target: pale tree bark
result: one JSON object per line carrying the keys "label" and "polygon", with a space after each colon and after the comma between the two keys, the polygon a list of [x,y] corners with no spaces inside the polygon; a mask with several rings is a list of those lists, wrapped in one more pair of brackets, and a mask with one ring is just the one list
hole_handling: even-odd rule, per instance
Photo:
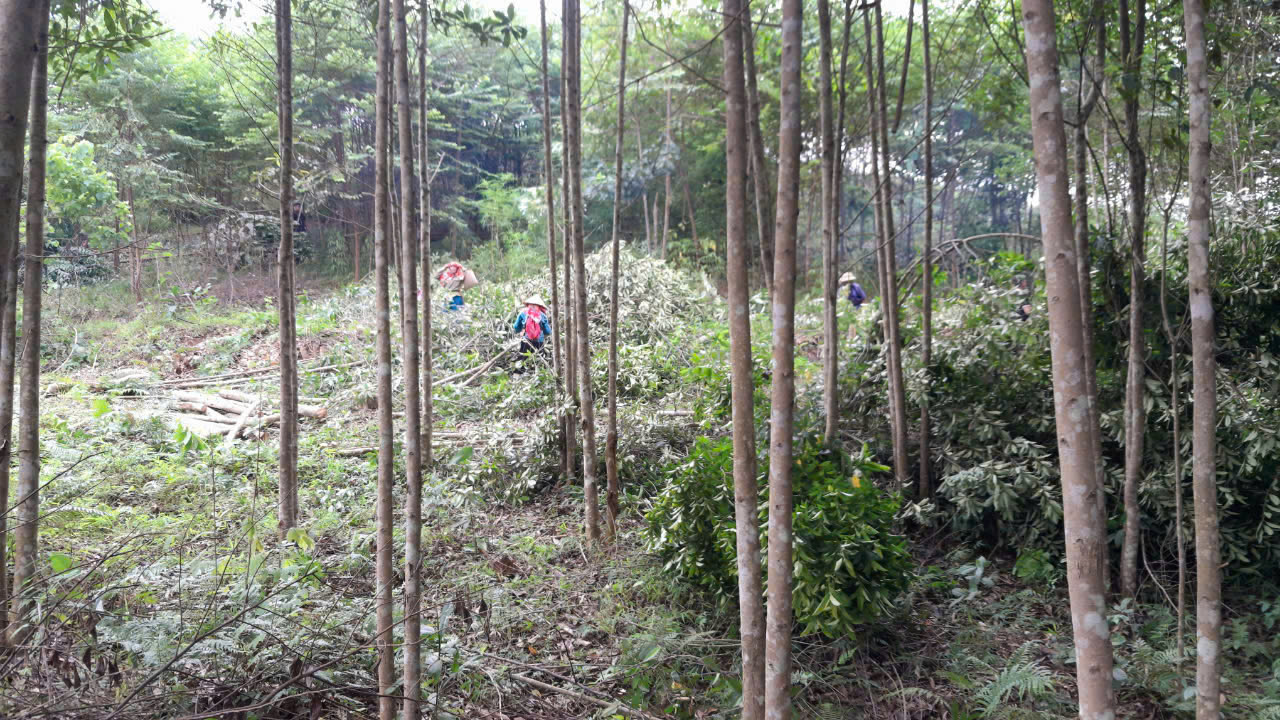
{"label": "pale tree bark", "polygon": [[933,158],[933,72],[928,0],[921,0],[922,20],[922,43],[925,93],[924,116],[925,225],[922,258],[922,358],[924,390],[921,394],[920,461],[918,494],[921,499],[931,499],[933,490],[931,470],[929,393],[931,389],[933,276],[932,254],[933,250],[934,195]]}
{"label": "pale tree bark", "polygon": [[723,0],[723,13],[725,20],[723,81],[726,93],[726,257],[728,291],[733,439],[733,467],[742,667],[743,720],[763,720],[765,703],[764,678],[765,615],[762,600],[761,556],[754,415],[754,376],[752,364],[748,261],[751,252],[747,237],[747,181],[748,153],[746,95],[743,73],[743,34],[736,25],[743,21],[744,5],[742,0]]}
{"label": "pale tree bark", "polygon": [[1129,201],[1130,255],[1129,351],[1126,383],[1125,418],[1124,538],[1121,557],[1121,591],[1124,597],[1133,598],[1137,591],[1141,514],[1137,488],[1142,478],[1146,418],[1145,403],[1145,362],[1144,303],[1146,192],[1146,158],[1143,150],[1139,120],[1142,55],[1145,43],[1146,0],[1136,0],[1132,32],[1128,0],[1120,0],[1121,52],[1125,62],[1125,112],[1127,136],[1125,142],[1128,159]]}
{"label": "pale tree bark", "polygon": [[595,423],[591,379],[591,357],[589,343],[584,238],[583,199],[582,191],[581,71],[580,7],[579,0],[566,0],[568,11],[565,16],[565,40],[567,47],[568,82],[567,109],[570,159],[569,174],[572,196],[571,211],[576,313],[577,321],[575,329],[582,439],[585,512],[584,526],[588,542],[594,543],[600,539],[600,520],[594,427]]}
{"label": "pale tree bark", "polygon": [[416,199],[413,189],[415,178],[409,57],[406,0],[393,0],[394,24],[394,65],[400,153],[401,217],[401,250],[402,357],[405,398],[405,536],[403,712],[403,720],[416,720],[420,716],[421,672],[420,624],[422,604],[421,589],[422,491],[423,478],[421,446],[422,436],[419,329],[418,322],[416,260],[420,239],[418,229]]}
{"label": "pale tree bark", "polygon": [[[564,417],[565,437],[565,477],[570,484],[576,480],[577,451],[577,412],[576,405],[578,401],[576,313],[575,290],[573,279],[574,256],[571,206],[574,202],[570,178],[571,157],[570,152],[568,110],[568,59],[567,36],[562,22],[561,63],[561,110],[562,156],[561,178],[562,184],[565,309],[565,386],[569,406]],[[562,19],[567,16],[567,0],[562,0]]]}
{"label": "pale tree bark", "polygon": [[[618,346],[618,327],[620,231],[622,200],[622,182],[625,118],[624,112],[625,104],[628,18],[630,11],[629,0],[623,0],[620,40],[616,132],[614,200],[612,222],[610,308],[610,333],[608,362],[606,462],[607,489],[606,510],[607,531],[610,538],[616,537],[619,506],[617,399]],[[665,248],[666,236],[664,224],[663,243]],[[670,107],[668,94],[668,115]]]}
{"label": "pale tree bark", "polygon": [[550,107],[548,61],[548,33],[546,19],[546,0],[540,0],[540,32],[542,53],[541,59],[543,143],[545,180],[545,195],[547,210],[547,234],[550,281],[551,285],[553,361],[557,386],[557,395],[563,392],[563,369],[560,338],[561,322],[557,265],[557,249],[555,223],[554,172],[551,138],[552,129]]}
{"label": "pale tree bark", "polygon": [[[672,178],[669,172],[665,176],[665,183],[662,230],[662,246],[666,247],[669,235],[672,186]],[[671,100],[671,92],[669,87],[666,91],[666,109],[665,132],[664,136],[665,142],[664,153],[673,145],[671,131],[672,105]]]}
{"label": "pale tree bark", "polygon": [[832,103],[832,48],[829,0],[818,0],[820,64],[819,101],[820,110],[822,227],[823,327],[824,348],[823,357],[823,404],[825,417],[824,440],[829,444],[835,441],[838,421],[838,355],[836,319],[836,280],[835,239],[838,232],[835,216],[836,192],[834,187],[836,158],[834,121]]}
{"label": "pale tree bark", "polygon": [[419,203],[422,218],[419,227],[419,256],[421,267],[422,318],[421,325],[421,393],[423,397],[422,411],[423,419],[420,451],[423,469],[429,473],[432,462],[433,400],[431,282],[433,276],[431,258],[431,175],[428,149],[429,141],[428,104],[426,88],[426,60],[430,14],[427,0],[420,0],[419,52],[418,56],[420,135],[418,154],[420,178],[419,185]]}
{"label": "pale tree bark", "polygon": [[788,720],[791,716],[790,679],[791,672],[793,536],[792,458],[794,413],[794,332],[796,257],[801,141],[801,70],[803,50],[803,0],[784,0],[782,8],[782,54],[779,86],[781,95],[772,315],[772,371],[770,436],[767,629],[765,663],[765,716],[771,720]]}
{"label": "pale tree bark", "polygon": [[1184,0],[1189,96],[1189,170],[1190,208],[1188,218],[1189,305],[1191,314],[1193,382],[1193,501],[1195,517],[1197,593],[1197,720],[1218,720],[1221,716],[1220,700],[1221,658],[1221,563],[1216,484],[1216,362],[1214,354],[1214,312],[1210,291],[1209,227],[1211,208],[1209,181],[1211,105],[1206,57],[1204,0]]}
{"label": "pale tree bark", "polygon": [[1088,391],[1084,378],[1083,334],[1070,200],[1068,193],[1065,131],[1062,106],[1053,0],[1023,0],[1023,10],[1030,95],[1030,105],[1049,303],[1050,343],[1063,504],[1068,586],[1076,653],[1076,670],[1080,717],[1089,720],[1114,719],[1116,707],[1112,684],[1112,653],[1103,580],[1105,524],[1095,495],[1101,491],[1091,450],[1090,430],[1081,420],[1088,416]]}
{"label": "pale tree bark", "polygon": [[897,133],[900,126],[909,70],[912,56],[912,38],[914,27],[914,16],[915,0],[910,0],[906,22],[907,26],[901,76],[899,86],[893,125],[893,133]]}
{"label": "pale tree bark", "polygon": [[392,57],[390,26],[390,0],[379,0],[377,26],[374,199],[376,304],[377,402],[379,438],[376,510],[375,603],[379,720],[393,720],[398,706],[393,688],[396,684],[392,586],[395,580],[392,567],[393,553],[393,515],[392,504],[394,469],[392,402],[392,360],[390,318],[389,259],[392,232],[389,179],[390,153],[390,117]]}
{"label": "pale tree bark", "polygon": [[899,299],[897,283],[897,241],[892,208],[892,169],[888,136],[887,107],[885,68],[885,48],[881,5],[877,4],[874,9],[876,19],[878,92],[878,127],[881,138],[880,151],[883,164],[884,184],[881,190],[884,206],[886,304],[886,316],[891,334],[888,357],[893,399],[891,406],[893,414],[892,433],[894,440],[894,471],[898,485],[905,488],[907,481],[908,462],[906,449],[907,443],[907,420],[901,352],[902,344],[899,319]]}
{"label": "pale tree bark", "polygon": [[1161,258],[1160,305],[1162,326],[1170,348],[1170,412],[1172,416],[1173,482],[1175,505],[1175,529],[1178,566],[1176,604],[1176,635],[1177,653],[1176,666],[1181,669],[1185,647],[1184,637],[1185,617],[1186,559],[1184,529],[1183,476],[1181,418],[1181,394],[1178,344],[1181,333],[1175,331],[1170,319],[1167,298],[1168,258],[1168,236],[1172,209],[1179,193],[1175,190],[1170,196],[1168,204],[1163,208],[1164,220],[1161,242]]}
{"label": "pale tree bark", "polygon": [[[0,236],[0,327],[0,647],[7,643],[7,635],[2,631],[9,615],[9,581],[7,560],[10,471],[13,445],[12,434],[15,369],[17,270],[18,257],[17,236],[19,217],[15,207],[7,223],[6,232]],[[1,180],[0,192],[9,192],[8,180]],[[18,162],[19,169],[24,163]]]}
{"label": "pale tree bark", "polygon": [[294,151],[293,147],[292,50],[291,0],[276,0],[276,36],[278,56],[278,127],[280,160],[279,195],[280,244],[278,250],[278,304],[281,408],[279,463],[278,535],[283,540],[290,529],[297,526],[299,513],[298,488],[298,389],[295,295],[295,259],[292,212]]}
{"label": "pale tree bark", "polygon": [[[1099,483],[1105,483],[1105,469],[1102,461],[1100,418],[1094,344],[1094,328],[1091,274],[1091,255],[1089,231],[1088,150],[1088,121],[1101,96],[1103,68],[1106,50],[1106,38],[1105,9],[1103,0],[1094,0],[1091,17],[1096,35],[1096,46],[1092,62],[1082,56],[1081,63],[1083,71],[1089,74],[1089,93],[1081,100],[1075,130],[1074,155],[1075,189],[1075,240],[1078,280],[1082,318],[1086,383],[1089,400],[1089,422],[1090,440]],[[1110,566],[1109,559],[1104,563],[1104,584],[1110,590]],[[1106,492],[1100,492],[1097,496],[1101,511],[1106,518]]]}
{"label": "pale tree bark", "polygon": [[[9,592],[7,564],[7,525],[11,459],[13,447],[12,430],[15,373],[16,337],[17,267],[19,260],[20,203],[24,164],[23,160],[32,89],[31,76],[38,52],[30,40],[37,32],[44,0],[10,1],[0,2],[0,64],[5,70],[0,76],[0,116],[12,118],[11,122],[0,123],[0,152],[12,161],[0,164],[0,306],[0,625],[8,618]],[[7,638],[0,632],[0,645]]]}
{"label": "pale tree bark", "polygon": [[761,104],[759,96],[755,55],[754,30],[752,26],[750,3],[744,1],[740,25],[743,38],[743,53],[745,61],[747,101],[747,115],[750,150],[750,164],[762,274],[767,291],[771,296],[773,292],[773,190],[770,186],[769,167],[766,157],[760,121]]}
{"label": "pale tree bark", "polygon": [[21,357],[20,418],[18,433],[19,475],[15,537],[15,555],[13,584],[14,614],[9,640],[20,645],[30,635],[31,627],[25,624],[36,603],[28,587],[37,574],[40,471],[39,415],[39,398],[43,262],[46,189],[49,2],[45,0],[36,6],[35,65],[26,80],[30,83],[30,166],[26,222],[27,244],[23,290],[23,344],[25,348]]}
{"label": "pale tree bark", "polygon": [[905,392],[903,387],[901,367],[901,346],[898,340],[898,311],[896,265],[896,234],[894,228],[892,208],[892,168],[889,156],[882,24],[878,5],[876,11],[876,46],[872,46],[872,29],[868,9],[864,14],[864,28],[867,40],[866,68],[873,139],[873,176],[876,186],[877,227],[880,234],[877,251],[884,333],[887,346],[887,365],[891,435],[893,439],[895,481],[899,487],[906,487],[907,476]]}

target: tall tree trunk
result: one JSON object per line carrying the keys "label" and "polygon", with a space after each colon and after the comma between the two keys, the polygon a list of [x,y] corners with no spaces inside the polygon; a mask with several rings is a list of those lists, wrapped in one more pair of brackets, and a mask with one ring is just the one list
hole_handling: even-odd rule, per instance
{"label": "tall tree trunk", "polygon": [[[561,178],[562,182],[564,274],[565,302],[565,374],[566,392],[569,402],[564,421],[566,442],[566,480],[571,483],[576,480],[577,450],[577,414],[576,405],[578,401],[576,313],[575,290],[573,279],[574,255],[571,207],[575,202],[570,181],[571,158],[569,137],[570,133],[568,115],[568,57],[567,36],[562,25],[561,58],[561,107],[562,159]],[[562,19],[567,16],[568,0],[562,0]]]}
{"label": "tall tree trunk", "polygon": [[[672,186],[672,178],[669,172],[665,176],[665,187],[662,232],[662,245],[666,246],[669,233]],[[673,143],[671,132],[671,119],[672,115],[671,92],[669,87],[666,92],[665,152]]]}
{"label": "tall tree trunk", "polygon": [[901,369],[901,345],[898,339],[898,311],[896,265],[896,239],[892,210],[892,168],[889,155],[887,128],[887,107],[885,85],[883,35],[879,6],[875,6],[877,43],[873,49],[870,17],[864,14],[864,27],[867,37],[867,72],[874,134],[878,136],[872,143],[878,158],[873,158],[878,202],[877,225],[880,232],[878,248],[884,333],[888,345],[887,360],[890,420],[893,443],[895,480],[899,487],[906,487],[907,475],[905,394]]}
{"label": "tall tree trunk", "polygon": [[723,0],[723,13],[725,20],[723,81],[726,92],[726,265],[728,288],[733,437],[733,466],[742,666],[743,720],[763,720],[765,704],[765,613],[762,603],[761,558],[754,416],[754,374],[752,368],[750,294],[747,262],[751,252],[747,237],[747,168],[749,163],[747,129],[747,102],[743,68],[743,34],[736,25],[743,21],[743,0]]}
{"label": "tall tree trunk", "polygon": [[1205,15],[1203,0],[1184,0],[1189,96],[1189,172],[1190,208],[1188,216],[1188,254],[1189,296],[1192,336],[1193,396],[1193,500],[1195,515],[1197,593],[1197,720],[1217,720],[1221,715],[1220,700],[1221,652],[1221,563],[1216,488],[1216,363],[1214,353],[1214,311],[1210,291],[1209,227],[1211,208],[1209,180],[1211,104],[1206,60]]}
{"label": "tall tree trunk", "polygon": [[1178,567],[1178,583],[1176,597],[1176,632],[1177,658],[1175,664],[1180,673],[1185,648],[1184,641],[1186,573],[1186,561],[1184,528],[1182,443],[1180,408],[1181,396],[1179,361],[1179,336],[1170,320],[1167,298],[1168,258],[1168,238],[1173,204],[1177,197],[1177,190],[1170,195],[1170,201],[1164,208],[1164,221],[1161,239],[1161,255],[1160,306],[1162,327],[1170,348],[1170,412],[1172,416],[1173,484],[1175,507],[1175,530]]}
{"label": "tall tree trunk", "polygon": [[[552,125],[550,106],[548,58],[549,44],[546,16],[546,0],[540,0],[541,71],[543,96],[542,111],[545,178],[546,190],[548,251],[553,317],[552,321],[553,363],[556,380],[557,401],[563,401],[565,389],[565,361],[561,347],[562,320],[557,265],[557,250],[554,187],[554,165],[551,144]],[[566,478],[570,473],[572,430],[566,426],[565,416],[558,419],[560,439],[561,471]]]}
{"label": "tall tree trunk", "polygon": [[1120,13],[1122,52],[1125,62],[1125,108],[1130,196],[1129,221],[1131,231],[1129,331],[1129,349],[1126,385],[1125,429],[1124,538],[1121,560],[1121,591],[1125,597],[1133,598],[1137,590],[1141,513],[1137,488],[1142,478],[1145,431],[1145,338],[1143,317],[1144,301],[1146,159],[1143,151],[1139,115],[1142,55],[1145,43],[1146,0],[1136,0],[1132,34],[1128,0],[1120,0]]}
{"label": "tall tree trunk", "polygon": [[[906,33],[902,69],[893,124],[893,133],[897,133],[900,126],[912,53],[912,38],[914,26],[914,14],[915,0],[910,0],[906,22]],[[911,222],[911,216],[908,212],[908,222]]]}
{"label": "tall tree trunk", "polygon": [[741,32],[743,37],[743,53],[745,61],[747,102],[747,115],[750,149],[750,162],[760,255],[764,283],[769,294],[773,294],[773,225],[770,220],[773,216],[773,194],[769,179],[769,166],[765,157],[764,143],[760,121],[761,106],[759,97],[755,54],[754,31],[752,25],[750,1],[742,4]]}
{"label": "tall tree trunk", "polygon": [[587,292],[585,262],[582,180],[581,70],[580,7],[579,0],[566,0],[568,8],[565,18],[565,39],[568,49],[568,80],[567,111],[569,124],[570,180],[572,191],[571,219],[572,223],[576,316],[576,332],[579,396],[584,460],[583,465],[585,512],[585,529],[588,542],[597,542],[600,537],[600,520],[595,439],[594,401],[591,380],[591,358],[589,342]]}
{"label": "tall tree trunk", "polygon": [[392,507],[394,463],[391,374],[392,368],[389,274],[388,266],[392,233],[389,180],[390,150],[390,117],[392,57],[390,26],[390,0],[379,0],[377,26],[374,219],[375,235],[374,253],[376,288],[377,406],[379,433],[376,515],[375,600],[379,720],[393,720],[397,705],[394,689],[396,684],[393,615],[393,511]]}
{"label": "tall tree trunk", "polygon": [[925,93],[924,120],[925,225],[922,258],[922,344],[923,388],[921,402],[919,498],[931,499],[933,491],[931,471],[929,394],[931,390],[933,274],[932,254],[933,250],[933,207],[934,203],[933,152],[933,72],[928,0],[921,0],[922,20],[922,41]]}
{"label": "tall tree trunk", "polygon": [[282,540],[298,523],[298,385],[295,298],[295,262],[292,209],[293,185],[292,178],[293,164],[292,37],[291,0],[276,0],[276,33],[278,57],[278,123],[280,160],[279,194],[280,244],[278,250],[278,300],[281,409],[279,461],[278,534]]}
{"label": "tall tree trunk", "polygon": [[427,0],[420,0],[419,54],[418,58],[419,88],[420,139],[418,154],[420,174],[419,187],[419,203],[422,218],[419,228],[419,252],[421,267],[422,318],[421,325],[421,363],[423,405],[422,410],[423,419],[421,449],[422,465],[428,473],[432,464],[433,402],[433,382],[431,281],[433,277],[431,258],[431,175],[428,150],[429,140],[428,105],[426,73],[430,12]]}
{"label": "tall tree trunk", "polygon": [[1080,718],[1115,717],[1115,700],[1112,685],[1112,654],[1102,569],[1106,532],[1095,494],[1101,491],[1091,450],[1089,429],[1078,421],[1087,414],[1088,393],[1083,374],[1083,335],[1070,201],[1068,193],[1065,132],[1061,98],[1053,0],[1024,0],[1022,9],[1026,39],[1031,115],[1048,291],[1052,370],[1062,486],[1067,575],[1076,653],[1076,668]]}
{"label": "tall tree trunk", "polygon": [[40,487],[39,394],[41,346],[42,293],[46,183],[48,82],[49,2],[37,2],[38,22],[35,38],[36,55],[34,68],[27,79],[30,83],[30,168],[26,224],[27,238],[23,306],[23,353],[21,358],[20,417],[18,434],[19,454],[19,474],[13,593],[15,600],[11,639],[14,644],[22,644],[33,630],[26,623],[36,603],[28,584],[35,578],[38,558],[39,491]]}
{"label": "tall tree trunk", "polygon": [[[49,15],[38,11],[48,3],[38,0],[32,2],[0,2],[0,64],[5,70],[0,76],[0,116],[13,119],[0,124],[0,149],[12,162],[0,164],[0,261],[0,337],[0,614],[0,624],[8,617],[9,590],[6,560],[10,465],[13,446],[12,429],[15,370],[16,338],[17,265],[19,261],[19,234],[21,193],[24,165],[23,158],[31,100],[33,67],[39,51],[31,41],[41,26],[40,19]],[[4,633],[0,633],[0,645],[5,641]]]}
{"label": "tall tree trunk", "polygon": [[779,85],[781,95],[772,315],[772,374],[770,434],[767,631],[765,665],[765,714],[771,720],[788,720],[791,716],[790,681],[791,670],[793,537],[792,461],[794,384],[794,340],[796,239],[798,218],[801,138],[800,131],[803,4],[801,0],[784,0],[782,8],[782,55]]}
{"label": "tall tree trunk", "polygon": [[553,344],[553,360],[558,393],[563,392],[563,367],[560,342],[561,322],[557,265],[556,222],[554,192],[554,167],[551,140],[552,128],[550,106],[548,60],[548,34],[546,20],[546,0],[540,0],[540,31],[542,52],[541,59],[543,143],[545,178],[545,195],[547,210],[547,235],[553,318],[552,338]]}
{"label": "tall tree trunk", "polygon": [[823,335],[824,341],[823,364],[823,406],[825,417],[824,439],[829,445],[835,441],[838,421],[838,358],[836,304],[836,287],[835,238],[838,231],[835,218],[836,192],[834,187],[836,158],[834,121],[832,103],[832,64],[833,60],[829,0],[818,0],[820,64],[819,101],[820,109],[822,229]]}
{"label": "tall tree trunk", "polygon": [[[1101,444],[1100,415],[1094,347],[1094,328],[1091,279],[1091,255],[1089,231],[1088,168],[1088,121],[1101,95],[1102,85],[1101,81],[1106,49],[1105,7],[1102,0],[1095,0],[1092,9],[1092,20],[1096,34],[1096,47],[1090,72],[1091,81],[1087,96],[1082,100],[1075,127],[1074,162],[1076,196],[1075,239],[1077,269],[1084,338],[1084,368],[1089,400],[1089,427],[1091,444],[1099,481],[1105,484],[1105,470],[1102,459]],[[1104,583],[1109,590],[1110,564],[1108,557],[1104,562]],[[1099,492],[1097,498],[1105,519],[1106,492]],[[1082,57],[1081,64],[1088,68],[1088,60]],[[1104,543],[1104,554],[1109,554]]]}
{"label": "tall tree trunk", "polygon": [[[630,11],[629,0],[624,0],[620,34],[620,54],[618,80],[614,199],[612,226],[610,325],[607,401],[608,411],[606,448],[607,500],[607,530],[610,538],[616,537],[619,499],[618,460],[617,456],[618,434],[617,417],[618,327],[620,231],[622,200],[622,179],[625,121],[624,109],[625,105],[628,18]],[[665,247],[666,229],[664,224],[663,243]],[[668,188],[671,183],[668,175]]]}
{"label": "tall tree trunk", "polygon": [[890,374],[894,381],[890,387],[894,397],[892,402],[895,476],[900,487],[905,487],[907,480],[907,425],[904,381],[901,354],[902,344],[899,319],[899,301],[897,281],[897,234],[895,230],[892,207],[892,169],[888,136],[887,108],[885,70],[885,48],[881,5],[877,4],[874,9],[876,18],[878,92],[879,130],[881,137],[880,151],[884,167],[884,185],[882,191],[885,208],[885,237],[887,297],[886,311],[892,338],[889,346]]}
{"label": "tall tree trunk", "polygon": [[422,606],[421,587],[422,496],[423,473],[421,449],[422,433],[419,330],[418,325],[416,259],[420,237],[416,226],[417,210],[413,189],[415,181],[412,117],[412,97],[409,74],[409,55],[406,0],[393,0],[394,24],[394,65],[400,153],[401,300],[402,310],[402,356],[406,419],[404,441],[405,467],[405,533],[403,714],[404,720],[416,720],[420,715],[421,673],[420,623]]}
{"label": "tall tree trunk", "polygon": [[[7,635],[3,630],[9,616],[9,580],[7,559],[10,474],[13,444],[12,433],[15,369],[18,244],[17,239],[20,218],[16,205],[3,221],[6,225],[0,238],[0,289],[0,647],[7,643]],[[0,178],[0,191],[7,195],[11,186],[9,178]],[[19,173],[23,163],[18,161]]]}

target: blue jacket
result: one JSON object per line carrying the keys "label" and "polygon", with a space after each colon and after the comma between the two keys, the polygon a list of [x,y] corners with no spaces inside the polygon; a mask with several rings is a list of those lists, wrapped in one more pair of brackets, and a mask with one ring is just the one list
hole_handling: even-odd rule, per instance
{"label": "blue jacket", "polygon": [[861,304],[866,301],[867,297],[865,291],[857,282],[851,283],[848,298],[855,308],[860,308]]}
{"label": "blue jacket", "polygon": [[[551,328],[548,311],[543,310],[540,322],[542,332],[536,343],[539,347],[544,344],[551,332]],[[513,329],[515,333],[523,336],[527,315],[527,310],[521,310],[514,324]]]}

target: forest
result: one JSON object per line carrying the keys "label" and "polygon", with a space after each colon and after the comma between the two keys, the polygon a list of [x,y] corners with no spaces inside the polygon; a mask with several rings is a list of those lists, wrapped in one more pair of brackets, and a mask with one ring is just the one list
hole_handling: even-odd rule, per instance
{"label": "forest", "polygon": [[1271,177],[1280,131],[1280,6],[1270,0],[1010,0],[560,0],[0,0],[0,718],[215,720],[677,718],[940,720],[1280,720],[1280,179]]}

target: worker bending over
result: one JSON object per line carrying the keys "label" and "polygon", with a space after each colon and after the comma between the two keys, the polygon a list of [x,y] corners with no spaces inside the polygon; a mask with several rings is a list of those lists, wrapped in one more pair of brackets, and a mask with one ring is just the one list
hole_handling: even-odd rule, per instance
{"label": "worker bending over", "polygon": [[514,324],[514,332],[521,336],[520,353],[526,355],[540,350],[544,345],[551,331],[550,316],[546,305],[538,295],[534,295],[525,300],[524,307],[520,312]]}

